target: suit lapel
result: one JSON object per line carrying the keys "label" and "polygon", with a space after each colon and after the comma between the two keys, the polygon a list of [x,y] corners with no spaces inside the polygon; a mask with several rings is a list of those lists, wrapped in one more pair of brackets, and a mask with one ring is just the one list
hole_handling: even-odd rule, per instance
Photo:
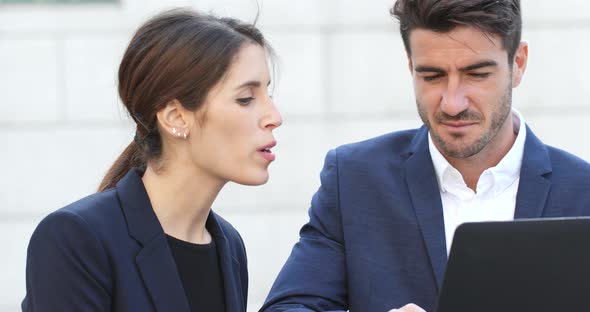
{"label": "suit lapel", "polygon": [[136,262],[146,287],[158,312],[167,311],[191,311],[179,276],[177,268],[168,245],[166,237],[163,234],[156,237],[145,246],[136,257]]}
{"label": "suit lapel", "polygon": [[232,255],[229,243],[227,238],[218,222],[217,217],[212,211],[207,219],[207,226],[215,240],[218,250],[223,278],[225,293],[226,311],[246,311],[245,304],[242,299],[242,291],[239,277],[240,271],[240,265],[236,259]]}
{"label": "suit lapel", "polygon": [[142,182],[140,172],[136,169],[132,169],[117,185],[117,190],[128,226],[130,236],[137,240],[142,247],[141,251],[136,255],[136,263],[147,290],[157,311],[189,312],[190,308],[185,293],[176,265],[162,228],[154,212]]}
{"label": "suit lapel", "polygon": [[[423,126],[416,135],[411,144],[411,154],[406,162],[405,175],[410,195],[419,226],[438,287],[442,286],[442,281],[447,259],[444,224],[444,219],[438,183],[428,148],[428,130]],[[550,190],[550,181],[544,176],[551,172],[551,163],[545,146],[532,132],[527,125],[526,129],[527,133],[520,177],[520,182],[516,201],[515,218],[533,218],[542,216],[548,194]]]}
{"label": "suit lapel", "polygon": [[542,216],[546,201],[550,188],[550,181],[544,176],[552,171],[550,160],[545,146],[532,132],[527,125],[526,129],[527,133],[520,175],[520,181],[517,195],[515,211],[515,218],[534,218]]}
{"label": "suit lapel", "polygon": [[406,162],[405,173],[407,184],[414,209],[419,226],[429,258],[437,285],[437,289],[441,286],[447,259],[443,213],[442,206],[438,184],[430,155],[428,149],[427,136],[428,132],[426,128],[422,127],[418,132],[412,143],[412,154]]}

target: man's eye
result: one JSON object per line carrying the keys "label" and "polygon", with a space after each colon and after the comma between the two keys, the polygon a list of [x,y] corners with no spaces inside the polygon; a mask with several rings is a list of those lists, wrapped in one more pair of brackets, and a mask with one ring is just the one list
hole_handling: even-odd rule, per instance
{"label": "man's eye", "polygon": [[246,98],[241,98],[237,99],[238,104],[243,105],[241,106],[246,106],[250,104],[255,98],[253,97],[244,97]]}
{"label": "man's eye", "polygon": [[423,79],[428,82],[433,81],[442,77],[442,75],[441,74],[437,74],[435,75],[427,76],[423,76]]}
{"label": "man's eye", "polygon": [[472,77],[477,78],[487,78],[492,73],[470,73],[469,75]]}

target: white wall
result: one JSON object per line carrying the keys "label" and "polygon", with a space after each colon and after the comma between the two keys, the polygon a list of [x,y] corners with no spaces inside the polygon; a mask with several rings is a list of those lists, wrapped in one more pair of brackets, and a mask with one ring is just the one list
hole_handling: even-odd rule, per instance
{"label": "white wall", "polygon": [[[102,175],[132,137],[132,129],[116,94],[115,75],[120,58],[133,30],[148,16],[164,8],[180,4],[252,21],[256,10],[255,0],[160,1],[122,0],[120,5],[39,6],[0,6],[0,196],[0,246],[7,246],[0,260],[0,311],[16,311],[24,294],[24,267],[28,240],[35,226],[44,215],[95,190]],[[248,247],[251,282],[249,311],[259,308],[298,235],[298,228],[306,221],[309,201],[319,182],[318,176],[326,150],[341,144],[419,125],[403,49],[394,21],[387,13],[392,0],[261,0],[260,27],[274,45],[281,59],[279,83],[275,93],[279,108],[283,112],[284,124],[277,132],[277,161],[271,167],[271,181],[266,185],[256,188],[230,185],[223,191],[214,207],[240,230]],[[523,85],[515,91],[515,106],[521,110],[528,123],[545,142],[568,150],[590,161],[590,144],[584,139],[590,119],[590,88],[586,87],[590,70],[590,2],[579,0],[536,0],[523,2],[525,21],[524,38],[530,42],[530,63]]]}

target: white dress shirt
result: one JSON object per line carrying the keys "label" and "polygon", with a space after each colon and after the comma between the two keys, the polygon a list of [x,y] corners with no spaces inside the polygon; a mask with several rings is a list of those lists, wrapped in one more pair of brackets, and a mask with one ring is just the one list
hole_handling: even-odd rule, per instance
{"label": "white dress shirt", "polygon": [[520,172],[526,136],[523,117],[517,110],[512,109],[514,128],[518,132],[516,140],[510,150],[496,166],[486,169],[479,178],[475,192],[466,185],[462,176],[458,170],[451,166],[435,146],[429,133],[429,148],[438,182],[442,202],[447,250],[447,256],[450,250],[455,230],[461,223],[468,222],[495,221],[506,221],[514,219],[516,198],[520,177]]}

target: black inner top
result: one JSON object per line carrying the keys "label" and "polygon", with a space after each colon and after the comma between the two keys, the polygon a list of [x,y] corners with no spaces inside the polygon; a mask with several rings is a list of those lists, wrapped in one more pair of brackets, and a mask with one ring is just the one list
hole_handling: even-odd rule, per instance
{"label": "black inner top", "polygon": [[187,298],[192,311],[226,311],[225,302],[225,297],[222,273],[216,246],[214,240],[207,244],[195,244],[180,240],[166,234]]}

